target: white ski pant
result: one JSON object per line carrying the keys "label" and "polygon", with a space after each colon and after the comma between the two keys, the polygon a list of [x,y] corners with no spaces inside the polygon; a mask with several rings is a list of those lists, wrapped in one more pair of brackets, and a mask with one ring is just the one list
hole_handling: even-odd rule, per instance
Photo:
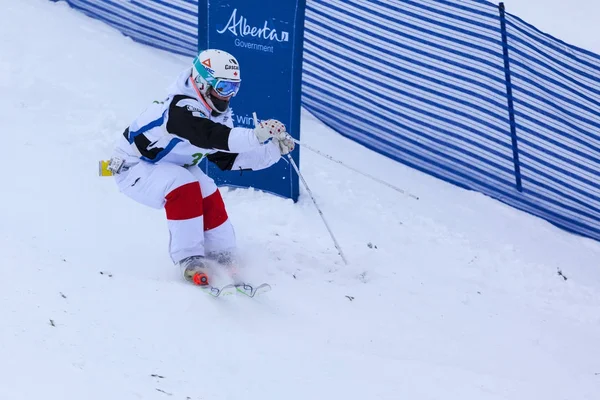
{"label": "white ski pant", "polygon": [[156,209],[165,208],[170,234],[169,251],[174,264],[189,256],[232,251],[236,246],[234,229],[228,218],[221,195],[214,181],[197,166],[188,169],[174,164],[166,163],[153,164],[142,161],[125,171],[114,176],[120,191],[137,202]]}

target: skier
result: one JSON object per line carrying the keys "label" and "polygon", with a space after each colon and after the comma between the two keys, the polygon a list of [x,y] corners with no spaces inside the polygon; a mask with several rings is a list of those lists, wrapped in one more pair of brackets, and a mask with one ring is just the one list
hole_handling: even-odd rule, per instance
{"label": "skier", "polygon": [[294,142],[283,124],[276,120],[263,121],[253,129],[234,127],[230,101],[238,92],[241,81],[239,64],[234,56],[221,50],[211,49],[203,51],[194,59],[192,67],[185,70],[168,90],[168,96],[163,102],[154,102],[134,120],[121,136],[109,165],[120,191],[137,202],[155,208],[165,208],[170,234],[169,252],[174,264],[180,267],[185,279],[197,285],[209,285],[206,257],[222,264],[230,263],[236,247],[234,229],[228,217],[220,192],[213,180],[201,171],[199,163],[205,157],[223,170],[259,170],[270,167],[294,149]]}

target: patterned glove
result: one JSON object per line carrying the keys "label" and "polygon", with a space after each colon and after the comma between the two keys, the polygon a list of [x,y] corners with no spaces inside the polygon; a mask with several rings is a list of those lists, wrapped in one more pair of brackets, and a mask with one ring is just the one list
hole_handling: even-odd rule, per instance
{"label": "patterned glove", "polygon": [[257,138],[260,143],[264,143],[271,138],[278,139],[284,139],[288,135],[284,124],[277,120],[266,120],[261,122],[255,127],[254,132]]}
{"label": "patterned glove", "polygon": [[272,140],[277,141],[280,149],[281,155],[286,155],[294,150],[295,146],[292,136],[287,133],[285,133],[284,137],[279,139],[274,139]]}

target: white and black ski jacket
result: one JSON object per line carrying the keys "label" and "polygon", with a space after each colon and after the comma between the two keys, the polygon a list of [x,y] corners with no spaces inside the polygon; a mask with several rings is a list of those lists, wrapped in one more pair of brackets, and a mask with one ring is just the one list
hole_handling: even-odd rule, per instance
{"label": "white and black ski jacket", "polygon": [[163,102],[156,101],[137,117],[125,131],[119,141],[115,155],[125,159],[127,165],[132,165],[140,161],[152,163],[168,162],[186,167],[195,166],[205,157],[223,170],[258,170],[266,168],[277,162],[281,157],[278,145],[272,141],[265,144],[259,143],[252,129],[233,127],[233,123],[231,109],[220,115],[212,115],[212,110],[202,98],[198,96],[189,79],[192,69],[183,72],[169,90],[169,95]]}

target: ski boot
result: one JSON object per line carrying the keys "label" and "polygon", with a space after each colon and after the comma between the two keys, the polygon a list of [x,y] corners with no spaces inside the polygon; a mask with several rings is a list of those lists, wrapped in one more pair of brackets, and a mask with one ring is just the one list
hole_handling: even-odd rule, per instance
{"label": "ski boot", "polygon": [[183,273],[184,279],[196,285],[200,286],[204,286],[209,285],[208,270],[204,261],[204,257],[200,256],[192,256],[184,259],[179,262],[179,265]]}
{"label": "ski boot", "polygon": [[215,252],[207,254],[207,258],[213,261],[226,272],[229,277],[233,279],[236,284],[239,279],[239,274],[238,261],[236,257],[232,251],[228,251],[216,253]]}

